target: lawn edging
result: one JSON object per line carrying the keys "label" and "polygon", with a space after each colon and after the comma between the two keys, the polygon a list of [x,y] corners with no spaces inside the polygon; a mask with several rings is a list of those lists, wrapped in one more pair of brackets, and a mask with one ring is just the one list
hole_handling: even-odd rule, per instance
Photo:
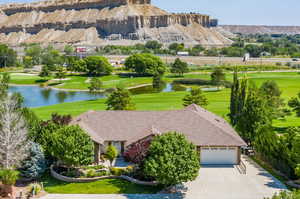
{"label": "lawn edging", "polygon": [[90,178],[75,178],[64,176],[59,174],[53,169],[54,165],[51,165],[50,168],[50,173],[52,177],[56,179],[64,182],[75,183],[79,183],[92,182],[101,180],[106,179],[121,179],[126,180],[135,184],[141,185],[152,186],[157,186],[159,183],[155,181],[149,182],[145,181],[141,181],[128,176],[123,175],[119,176],[112,176],[114,175],[109,176],[105,176]]}

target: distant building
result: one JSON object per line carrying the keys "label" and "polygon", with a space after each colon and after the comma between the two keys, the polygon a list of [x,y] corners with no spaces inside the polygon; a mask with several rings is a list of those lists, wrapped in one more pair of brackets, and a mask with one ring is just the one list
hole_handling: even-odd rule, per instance
{"label": "distant building", "polygon": [[189,52],[185,51],[180,51],[176,53],[178,54],[176,55],[181,56],[189,56]]}

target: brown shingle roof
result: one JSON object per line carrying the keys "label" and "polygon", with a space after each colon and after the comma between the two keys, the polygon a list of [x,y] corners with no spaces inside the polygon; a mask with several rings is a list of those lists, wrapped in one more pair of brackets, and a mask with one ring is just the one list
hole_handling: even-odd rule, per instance
{"label": "brown shingle roof", "polygon": [[87,131],[94,141],[101,143],[105,141],[125,141],[129,144],[149,135],[163,133],[171,131],[176,131],[185,134],[188,139],[198,146],[244,146],[246,144],[235,131],[223,118],[219,117],[208,111],[196,105],[191,105],[182,110],[162,111],[89,111],[79,116],[73,120],[72,124],[77,124]]}

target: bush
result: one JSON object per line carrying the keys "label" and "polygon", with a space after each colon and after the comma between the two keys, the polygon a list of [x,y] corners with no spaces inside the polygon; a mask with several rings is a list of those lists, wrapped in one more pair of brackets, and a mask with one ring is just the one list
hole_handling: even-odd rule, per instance
{"label": "bush", "polygon": [[104,171],[97,171],[93,169],[91,169],[87,171],[86,176],[86,177],[91,178],[105,176],[109,175],[108,174],[108,172],[103,170]]}
{"label": "bush", "polygon": [[15,185],[16,182],[19,178],[19,172],[14,170],[6,169],[2,170],[0,170],[0,179],[2,182],[2,184],[7,185]]}
{"label": "bush", "polygon": [[128,172],[127,171],[126,169],[113,167],[113,168],[110,169],[111,174],[116,176],[120,176]]}
{"label": "bush", "polygon": [[34,195],[35,195],[39,194],[42,190],[42,186],[40,184],[36,183],[33,183],[29,185],[29,189],[31,194]]}

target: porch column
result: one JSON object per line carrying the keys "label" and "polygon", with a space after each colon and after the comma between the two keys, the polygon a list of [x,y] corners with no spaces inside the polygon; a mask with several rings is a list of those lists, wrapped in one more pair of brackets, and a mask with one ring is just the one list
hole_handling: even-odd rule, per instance
{"label": "porch column", "polygon": [[98,143],[94,142],[94,157],[95,165],[96,163],[98,166],[100,158],[100,152],[101,154],[100,149],[100,145]]}

